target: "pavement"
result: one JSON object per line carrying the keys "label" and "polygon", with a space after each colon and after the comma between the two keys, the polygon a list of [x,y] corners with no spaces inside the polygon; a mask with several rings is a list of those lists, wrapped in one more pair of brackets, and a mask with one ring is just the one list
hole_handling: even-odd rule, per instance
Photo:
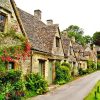
{"label": "pavement", "polygon": [[59,87],[44,95],[40,95],[36,97],[28,99],[31,100],[83,100],[85,96],[89,95],[88,94],[95,85],[96,84],[99,79],[100,81],[100,71],[96,71],[98,72],[95,72],[89,75],[87,75],[83,77],[73,81],[69,83]]}

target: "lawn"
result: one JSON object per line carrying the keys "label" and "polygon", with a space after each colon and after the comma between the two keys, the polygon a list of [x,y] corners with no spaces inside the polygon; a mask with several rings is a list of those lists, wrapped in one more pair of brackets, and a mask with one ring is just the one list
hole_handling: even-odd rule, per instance
{"label": "lawn", "polygon": [[[91,91],[84,99],[85,100],[100,100],[100,81],[97,82],[97,83]],[[96,95],[95,93],[96,91]]]}

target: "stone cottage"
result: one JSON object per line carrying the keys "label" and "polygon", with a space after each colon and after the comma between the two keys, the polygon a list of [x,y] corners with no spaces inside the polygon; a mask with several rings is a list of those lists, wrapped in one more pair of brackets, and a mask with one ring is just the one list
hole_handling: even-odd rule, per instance
{"label": "stone cottage", "polygon": [[96,63],[97,63],[97,51],[95,45],[92,45],[92,46],[89,44],[87,44],[85,48],[85,50],[84,55],[85,55],[87,60],[90,60]]}
{"label": "stone cottage", "polygon": [[[91,55],[93,59],[92,60],[96,62],[96,53],[94,47],[91,51],[91,53],[90,55],[87,55],[87,52],[90,52],[90,48],[89,50],[88,47],[84,49],[83,47],[75,42],[75,38],[70,39],[65,35],[65,31],[62,35],[60,32],[59,25],[53,23],[53,20],[49,19],[46,24],[41,20],[42,18],[42,12],[39,10],[35,10],[33,15],[26,12],[17,7],[14,1],[15,0],[0,0],[0,35],[9,31],[13,28],[16,32],[17,35],[20,34],[27,39],[31,46],[31,49],[30,56],[28,56],[25,60],[19,59],[21,60],[17,60],[15,56],[14,61],[15,62],[9,62],[8,67],[8,69],[16,69],[16,67],[17,66],[19,66],[17,69],[21,69],[24,75],[25,74],[31,72],[38,73],[43,77],[50,83],[48,84],[52,84],[55,79],[55,62],[60,62],[64,61],[69,62],[72,66],[72,73],[74,69],[75,70],[74,73],[76,76],[78,73],[78,71],[77,71],[79,67],[86,69],[87,67],[87,65],[86,60],[91,58],[90,56]],[[0,44],[7,46],[8,43],[10,46],[21,45],[20,41],[21,40],[17,39],[17,43],[14,38],[5,38],[3,42],[1,41],[0,40]],[[19,51],[16,52],[19,53]],[[14,63],[17,62],[17,64]]]}
{"label": "stone cottage", "polygon": [[43,23],[41,20],[41,11],[39,10],[35,10],[34,12],[34,16],[26,12],[21,10],[22,9],[18,9],[19,15],[23,24],[23,26],[27,34],[28,38],[31,43],[32,47],[32,51],[31,64],[31,71],[34,72],[38,73],[42,76],[47,80],[49,81],[49,84],[51,84],[55,78],[55,62],[58,61],[62,61],[64,58],[63,50],[62,46],[60,33],[59,26],[57,24],[53,24],[53,20],[47,20],[47,24]]}
{"label": "stone cottage", "polygon": [[[23,27],[22,29],[22,25],[19,18],[14,5],[15,5],[13,2],[13,0],[9,1],[10,0],[0,0],[0,48],[1,48],[5,47],[7,52],[8,52],[7,49],[8,47],[17,46],[21,45],[23,43],[19,40],[21,39],[16,38],[16,39],[13,37],[11,37],[11,34],[7,36],[4,34],[8,34],[12,29],[15,30],[16,35],[22,36],[27,38],[26,34],[25,33]],[[27,64],[26,62],[22,62],[22,61],[21,59],[18,63],[18,59],[17,61],[16,57],[12,57],[12,58],[8,57],[7,59],[9,58],[9,62],[7,66],[7,69],[23,69],[19,66],[24,66],[24,68],[26,68],[25,66],[30,65],[30,58],[31,57],[27,58]],[[5,36],[4,38],[2,37]],[[11,59],[13,58],[13,60]]]}
{"label": "stone cottage", "polygon": [[78,68],[82,68],[84,70],[88,69],[87,68],[87,60],[84,54],[85,50],[84,52],[84,47],[83,46],[78,44],[79,43],[73,42],[73,47],[76,59],[77,59],[78,67]]}
{"label": "stone cottage", "polygon": [[14,0],[0,0],[0,20],[1,22],[3,18],[1,18],[3,15],[4,19],[4,23],[6,24],[0,24],[1,26],[0,25],[1,32],[5,30],[6,31],[8,31],[9,28],[13,26],[15,28],[16,28],[17,33],[20,33],[27,38],[31,45],[31,57],[27,58],[26,60],[21,62],[21,70],[22,70],[24,74],[28,72],[33,72],[38,73],[47,80],[51,85],[55,78],[55,62],[58,61],[60,61],[59,62],[64,60],[64,56],[60,33],[59,26],[58,24],[53,24],[53,20],[47,20],[47,24],[43,23],[41,19],[42,15],[40,10],[36,10],[34,11],[34,15],[32,15],[16,7]]}
{"label": "stone cottage", "polygon": [[73,46],[73,42],[75,42],[75,39],[73,38],[71,39],[67,37],[67,35],[66,31],[63,31],[61,36],[62,44],[63,44],[64,56],[66,58],[64,58],[66,62],[70,63],[71,64],[71,68],[72,74],[77,75],[78,73],[78,65],[77,61],[74,50]]}

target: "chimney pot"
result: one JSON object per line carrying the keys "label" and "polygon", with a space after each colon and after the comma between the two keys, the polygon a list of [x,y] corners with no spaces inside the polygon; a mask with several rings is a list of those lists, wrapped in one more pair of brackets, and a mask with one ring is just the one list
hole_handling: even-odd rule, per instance
{"label": "chimney pot", "polygon": [[75,43],[75,37],[73,36],[71,39],[73,40],[71,41]]}
{"label": "chimney pot", "polygon": [[41,12],[42,14],[41,10],[37,9],[39,10],[34,10],[34,17],[38,19],[39,20],[41,20]]}
{"label": "chimney pot", "polygon": [[47,25],[53,25],[53,20],[51,19],[49,20],[47,20]]}

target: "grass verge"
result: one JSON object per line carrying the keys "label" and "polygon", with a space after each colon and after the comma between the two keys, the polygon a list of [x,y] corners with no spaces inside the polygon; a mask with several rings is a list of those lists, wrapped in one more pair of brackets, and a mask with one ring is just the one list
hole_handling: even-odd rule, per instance
{"label": "grass verge", "polygon": [[84,99],[85,100],[100,100],[100,80],[99,80],[91,91]]}

